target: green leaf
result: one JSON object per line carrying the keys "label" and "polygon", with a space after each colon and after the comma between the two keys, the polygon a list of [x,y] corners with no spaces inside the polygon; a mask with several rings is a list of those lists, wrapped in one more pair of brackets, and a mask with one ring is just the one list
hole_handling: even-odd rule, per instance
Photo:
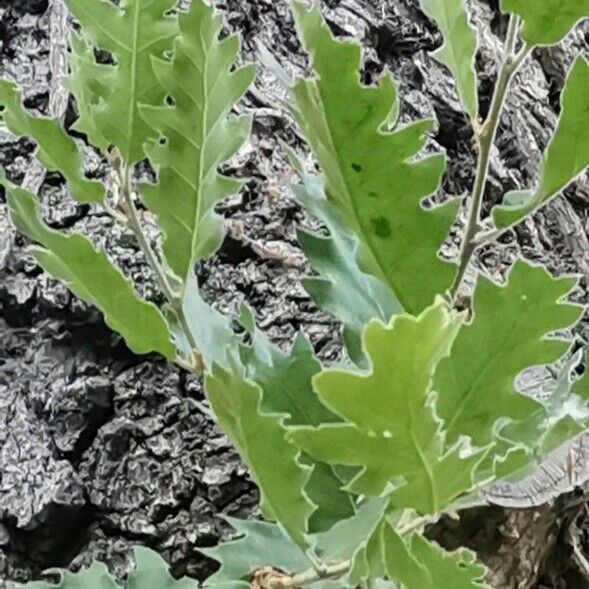
{"label": "green leaf", "polygon": [[372,368],[366,373],[335,369],[325,370],[314,379],[314,385],[323,402],[347,422],[340,424],[325,424],[318,428],[292,428],[291,436],[294,442],[316,459],[327,463],[363,467],[349,487],[358,494],[380,495],[389,483],[402,476],[410,489],[398,488],[398,504],[425,513],[435,513],[458,494],[471,488],[473,470],[482,457],[479,452],[469,453],[457,447],[445,454],[444,437],[434,410],[430,388],[432,376],[438,363],[449,351],[462,322],[462,315],[451,316],[441,302],[425,311],[417,318],[406,315],[395,316],[388,327],[375,320],[365,328],[363,343]]}
{"label": "green leaf", "polygon": [[110,89],[115,82],[116,70],[109,65],[97,63],[92,49],[77,32],[72,31],[70,38],[70,44],[71,52],[69,58],[70,73],[66,81],[66,85],[76,99],[76,105],[78,113],[78,118],[72,126],[73,129],[86,135],[90,143],[101,150],[105,155],[109,146],[109,142],[102,134],[101,130],[94,119],[93,112],[97,105],[109,95]]}
{"label": "green leaf", "polygon": [[83,175],[82,159],[75,141],[65,131],[57,120],[45,118],[34,117],[27,113],[21,102],[21,94],[12,83],[0,80],[0,104],[3,108],[1,116],[11,132],[20,137],[26,136],[32,138],[37,143],[36,157],[48,170],[60,172],[65,178],[68,183],[72,196],[81,203],[103,202],[105,193],[103,185],[99,182],[87,180]]}
{"label": "green leaf", "polygon": [[249,382],[239,373],[237,366],[228,372],[214,364],[211,372],[205,376],[205,392],[218,419],[220,427],[227,433],[249,467],[252,477],[260,488],[265,508],[285,529],[294,541],[303,549],[307,548],[306,532],[308,520],[314,508],[303,491],[310,477],[310,468],[298,462],[298,450],[285,439],[285,430],[282,422],[284,418],[281,414],[262,413],[262,391],[259,385]]}
{"label": "green leaf", "polygon": [[76,573],[61,569],[51,569],[45,573],[59,577],[59,580],[55,583],[47,581],[34,581],[16,586],[23,589],[121,589],[120,585],[116,583],[115,579],[110,575],[107,568],[103,563],[93,562],[88,568]]}
{"label": "green leaf", "polygon": [[[205,302],[200,293],[197,278],[195,272],[189,272],[184,292],[183,305],[183,311],[186,319],[187,325],[203,357],[206,366],[211,367],[213,363],[228,369],[230,357],[236,359],[238,350],[239,340],[231,328],[229,319]],[[186,354],[190,353],[190,346],[186,340],[181,347]],[[181,335],[181,330],[179,330],[179,337],[186,337]]]}
{"label": "green leaf", "polygon": [[314,216],[327,226],[330,233],[329,238],[305,232],[299,232],[298,238],[304,252],[314,269],[321,276],[304,279],[303,286],[318,307],[331,313],[344,325],[343,337],[349,356],[354,363],[364,366],[365,360],[361,347],[361,337],[364,326],[372,319],[377,318],[387,323],[392,316],[403,310],[388,287],[378,279],[362,271],[357,263],[358,243],[357,238],[343,227],[337,220],[337,216],[324,195],[324,189],[321,177],[306,175],[303,184],[294,188],[295,195]]}
{"label": "green leaf", "polygon": [[136,564],[135,568],[128,578],[125,589],[199,589],[199,584],[197,580],[186,577],[177,580],[170,574],[168,566],[162,557],[152,550],[142,547],[135,547],[134,552]]}
{"label": "green leaf", "polygon": [[589,101],[587,97],[589,93],[589,63],[582,57],[578,57],[572,67],[561,96],[561,113],[555,133],[543,157],[539,186],[534,192],[529,192],[527,198],[522,198],[519,191],[517,200],[511,195],[508,202],[493,209],[493,219],[497,228],[506,228],[519,222],[525,217],[535,211],[561,192],[583,172],[589,164]]}
{"label": "green leaf", "polygon": [[84,236],[78,233],[66,235],[47,226],[40,218],[37,201],[32,194],[3,179],[12,220],[19,231],[41,245],[32,248],[34,257],[45,271],[64,282],[76,296],[96,306],[103,314],[108,326],[123,337],[131,350],[139,355],[155,351],[170,359],[175,358],[175,350],[171,343],[167,324],[158,307],[137,297],[129,280],[109,260],[104,252],[96,250],[91,242]]}
{"label": "green leaf", "polygon": [[523,18],[523,26],[521,35],[529,46],[542,45],[554,45],[564,38],[567,34],[580,20],[589,16],[589,0],[543,0],[539,1],[523,0],[501,0],[501,9],[505,12],[513,12]]}
{"label": "green leaf", "polygon": [[449,69],[454,78],[462,105],[472,121],[478,121],[478,96],[475,63],[477,48],[477,38],[476,31],[469,23],[469,16],[463,0],[420,0],[420,5],[423,12],[436,23],[443,36],[444,42],[443,46],[433,53],[434,57]]}
{"label": "green leaf", "polygon": [[[163,100],[166,92],[160,86],[154,76],[151,63],[152,56],[161,57],[172,48],[172,42],[177,32],[177,22],[175,17],[164,15],[176,4],[176,0],[123,0],[118,7],[108,0],[65,0],[69,9],[82,26],[82,36],[100,49],[110,52],[116,60],[116,65],[110,66],[113,73],[108,78],[108,94],[101,95],[104,85],[98,90],[94,87],[95,97],[82,123],[91,138],[114,145],[119,149],[122,158],[128,164],[132,164],[144,158],[143,143],[154,136],[153,129],[139,116],[138,104],[160,104]],[[75,76],[71,89],[83,88],[82,94],[75,96],[80,104],[87,100],[88,78],[96,72],[96,67],[91,63],[91,69],[85,72],[81,83],[79,71]]]}
{"label": "green leaf", "polygon": [[424,134],[433,128],[433,120],[419,121],[392,133],[383,131],[382,127],[395,103],[396,90],[388,72],[383,74],[375,87],[364,87],[360,82],[361,49],[357,43],[339,42],[332,35],[317,8],[309,11],[298,1],[293,6],[297,23],[305,48],[310,54],[316,78],[298,81],[293,89],[297,121],[314,152],[325,176],[327,198],[347,228],[359,236],[361,249],[359,256],[362,269],[383,280],[392,290],[404,309],[409,312],[418,313],[433,302],[435,295],[446,290],[452,282],[456,267],[442,261],[436,254],[454,220],[458,207],[455,201],[426,211],[421,204],[423,199],[437,190],[445,167],[445,157],[440,154],[416,159],[425,144]]}
{"label": "green leaf", "polygon": [[217,173],[217,167],[234,155],[248,137],[252,120],[249,116],[229,117],[231,110],[244,94],[254,77],[254,66],[232,67],[239,53],[239,39],[235,34],[218,40],[223,27],[223,18],[201,0],[193,0],[188,13],[183,13],[179,18],[180,34],[174,45],[174,56],[171,62],[158,59],[153,60],[154,72],[165,94],[174,100],[173,106],[160,105],[141,107],[142,116],[157,134],[165,138],[165,143],[153,142],[146,146],[147,155],[158,172],[159,182],[155,185],[145,185],[141,196],[155,214],[165,234],[164,252],[170,267],[183,279],[195,262],[212,254],[221,243],[222,226],[214,210],[216,204],[239,189],[241,183]]}
{"label": "green leaf", "polygon": [[60,580],[56,583],[44,581],[35,581],[18,586],[24,589],[174,589],[198,589],[199,585],[198,580],[187,578],[175,579],[169,572],[167,563],[155,552],[147,548],[137,546],[134,550],[135,562],[135,568],[121,587],[109,573],[107,568],[103,563],[94,562],[88,568],[76,573],[60,569],[52,569],[46,573],[59,576]]}
{"label": "green leaf", "polygon": [[251,344],[241,346],[240,355],[246,370],[247,378],[261,387],[263,391],[262,409],[269,413],[278,413],[286,415],[284,425],[310,425],[317,426],[322,423],[338,421],[340,420],[323,404],[314,392],[312,386],[312,378],[321,371],[321,365],[315,357],[312,346],[301,332],[297,335],[289,355],[285,354],[272,344],[262,332],[255,328],[251,311],[245,306],[241,308],[240,322],[247,330],[251,338]]}
{"label": "green leaf", "polygon": [[438,395],[437,409],[445,424],[448,442],[453,443],[462,435],[470,436],[476,445],[483,446],[491,442],[496,422],[501,419],[522,420],[528,418],[539,406],[538,402],[515,391],[515,379],[521,371],[532,366],[553,363],[566,352],[570,342],[554,337],[548,337],[552,332],[570,327],[580,318],[581,308],[561,301],[577,282],[571,278],[553,279],[545,269],[517,261],[505,286],[499,286],[484,278],[479,279],[473,300],[474,318],[471,324],[463,328],[456,339],[450,356],[441,362],[435,375],[434,388]]}
{"label": "green leaf", "polygon": [[[316,359],[311,346],[303,334],[298,334],[289,354],[284,354],[275,346],[255,326],[254,319],[249,308],[243,305],[239,320],[250,336],[251,344],[241,346],[240,353],[248,378],[259,385],[263,392],[262,410],[269,413],[285,414],[284,425],[317,425],[340,420],[319,399],[312,389],[312,377],[321,371],[321,365]],[[310,460],[306,461],[312,467],[313,471],[305,489],[310,499],[317,507],[309,523],[309,531],[315,531],[328,528],[339,519],[353,515],[354,509],[349,495],[341,489],[345,484],[336,474],[331,466]]]}
{"label": "green leaf", "polygon": [[[474,562],[473,555],[465,551],[454,553],[448,553],[435,544],[416,534],[405,542],[389,524],[381,527],[382,541],[374,546],[381,546],[385,569],[390,580],[400,583],[404,589],[477,589],[490,588],[482,582],[486,572],[485,567]],[[378,554],[373,556],[378,559]]]}
{"label": "green leaf", "polygon": [[204,582],[205,587],[215,586],[224,583],[241,580],[249,583],[252,571],[259,567],[270,566],[285,571],[300,572],[309,568],[309,562],[304,553],[290,537],[277,524],[259,521],[250,521],[228,518],[229,523],[234,527],[240,537],[221,544],[213,548],[199,549],[205,555],[214,559],[221,564],[221,568]]}

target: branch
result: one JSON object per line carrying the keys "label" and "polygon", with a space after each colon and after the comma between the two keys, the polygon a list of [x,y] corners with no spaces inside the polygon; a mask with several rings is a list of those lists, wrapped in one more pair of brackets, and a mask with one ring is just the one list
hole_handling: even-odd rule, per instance
{"label": "branch", "polygon": [[512,16],[510,20],[505,45],[503,60],[498,76],[488,116],[483,124],[475,128],[475,134],[479,155],[468,219],[459,260],[458,272],[450,291],[451,298],[455,300],[473,255],[482,243],[475,241],[479,227],[483,199],[488,177],[491,151],[495,140],[510,81],[530,52],[530,48],[526,44],[516,53],[517,34],[519,27],[519,18]]}

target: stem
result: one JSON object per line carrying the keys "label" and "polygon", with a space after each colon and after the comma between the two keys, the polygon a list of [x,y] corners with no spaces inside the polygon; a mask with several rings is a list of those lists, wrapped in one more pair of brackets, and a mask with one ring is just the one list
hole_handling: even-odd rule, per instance
{"label": "stem", "polygon": [[[349,572],[353,564],[353,560],[347,560],[317,568],[312,568],[304,572],[292,575],[288,575],[272,569],[266,570],[262,569],[262,574],[253,585],[262,589],[296,589],[308,584],[321,580],[332,579],[336,579],[344,575]],[[435,520],[430,516],[419,517],[403,526],[399,527],[397,531],[398,535],[406,535]]]}
{"label": "stem", "polygon": [[479,227],[483,198],[488,177],[491,151],[495,140],[508,89],[509,83],[531,50],[525,45],[516,55],[515,50],[519,25],[519,18],[511,16],[506,39],[503,60],[498,76],[489,112],[485,122],[475,132],[479,155],[468,219],[459,260],[458,272],[450,291],[451,298],[455,300],[473,255],[480,245],[475,240]]}
{"label": "stem", "polygon": [[167,299],[172,305],[176,306],[178,297],[172,288],[162,267],[142,228],[137,209],[134,202],[130,182],[130,174],[129,167],[124,163],[119,170],[120,182],[120,188],[125,204],[126,211],[128,215],[128,223],[135,236],[140,247],[144,253],[149,264],[155,273],[162,291]]}
{"label": "stem", "polygon": [[171,306],[178,320],[192,350],[188,358],[176,358],[175,363],[191,372],[200,373],[203,369],[202,357],[187,321],[182,306],[182,297],[177,294],[172,287],[162,266],[154,250],[151,246],[143,230],[133,198],[131,186],[129,166],[119,161],[115,166],[119,179],[120,190],[128,217],[128,225],[132,230],[139,245],[156,276],[161,289]]}

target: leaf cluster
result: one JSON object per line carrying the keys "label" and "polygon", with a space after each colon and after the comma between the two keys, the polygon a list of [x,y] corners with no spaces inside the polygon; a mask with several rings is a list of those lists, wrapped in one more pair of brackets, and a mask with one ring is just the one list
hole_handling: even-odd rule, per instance
{"label": "leaf cluster", "polygon": [[[466,552],[448,553],[422,536],[425,525],[447,512],[484,501],[485,486],[502,478],[520,478],[551,452],[588,425],[588,377],[573,383],[570,333],[584,310],[567,299],[578,283],[574,277],[555,278],[542,268],[518,259],[501,285],[489,279],[473,264],[477,250],[534,213],[579,178],[589,163],[589,63],[580,55],[573,63],[562,91],[559,121],[542,159],[537,186],[508,193],[486,221],[482,215],[491,151],[511,83],[535,46],[558,43],[589,10],[587,0],[501,1],[509,26],[491,107],[482,119],[476,71],[477,35],[463,0],[420,0],[421,11],[438,26],[445,43],[433,56],[452,74],[467,123],[472,125],[479,161],[471,195],[425,206],[438,191],[448,162],[431,138],[436,120],[404,121],[396,84],[387,70],[370,86],[360,82],[361,48],[356,42],[337,40],[318,10],[295,0],[292,8],[301,41],[309,57],[313,75],[292,82],[285,76],[291,112],[321,171],[310,171],[291,153],[299,178],[292,191],[297,201],[326,226],[327,234],[299,233],[300,243],[316,273],[302,282],[316,304],[342,322],[346,356],[338,366],[323,366],[302,333],[287,353],[277,349],[257,327],[253,314],[244,306],[236,319],[240,330],[201,297],[195,267],[220,247],[224,229],[214,207],[241,185],[218,171],[248,139],[252,122],[239,103],[256,76],[253,65],[239,65],[240,38],[226,33],[221,15],[204,0],[192,0],[187,10],[176,10],[174,0],[65,0],[82,28],[71,36],[69,88],[76,101],[78,117],[73,127],[111,168],[106,184],[87,179],[82,168],[81,143],[58,121],[30,115],[13,83],[0,82],[2,120],[13,134],[33,138],[39,163],[63,176],[73,199],[104,211],[134,235],[166,301],[161,307],[140,298],[123,272],[81,232],[56,230],[42,219],[37,196],[2,177],[13,224],[30,242],[37,263],[82,299],[95,306],[135,354],[156,353],[190,371],[203,374],[206,395],[220,425],[237,448],[261,492],[264,521],[231,521],[239,537],[204,552],[220,562],[220,570],[204,583],[206,587],[255,585],[261,589],[308,586],[412,588],[485,588],[485,570]],[[174,579],[154,552],[137,549],[137,567],[124,584],[125,589],[194,587],[194,580]],[[554,393],[543,401],[524,395],[515,386],[520,372],[543,364],[562,368]],[[100,564],[79,573],[60,572],[56,581],[37,581],[27,587],[113,589],[120,587]],[[457,260],[449,261],[439,254],[462,206],[467,219]],[[162,237],[154,244],[144,232],[141,210],[156,219]],[[154,168],[155,182],[138,180],[137,165],[145,160]],[[469,271],[476,277],[471,291],[463,279]],[[107,63],[97,60],[98,50],[111,56]]]}

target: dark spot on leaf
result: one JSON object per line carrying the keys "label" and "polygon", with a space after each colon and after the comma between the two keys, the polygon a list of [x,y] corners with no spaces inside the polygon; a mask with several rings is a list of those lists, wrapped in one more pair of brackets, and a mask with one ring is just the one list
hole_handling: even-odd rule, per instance
{"label": "dark spot on leaf", "polygon": [[372,229],[376,236],[386,239],[391,236],[391,229],[389,221],[383,216],[380,216],[375,218],[371,219]]}
{"label": "dark spot on leaf", "polygon": [[371,198],[378,198],[378,193],[374,191],[369,191],[368,196]]}
{"label": "dark spot on leaf", "polygon": [[355,172],[360,173],[363,171],[363,167],[360,164],[356,163],[352,163],[351,166],[352,168]]}

